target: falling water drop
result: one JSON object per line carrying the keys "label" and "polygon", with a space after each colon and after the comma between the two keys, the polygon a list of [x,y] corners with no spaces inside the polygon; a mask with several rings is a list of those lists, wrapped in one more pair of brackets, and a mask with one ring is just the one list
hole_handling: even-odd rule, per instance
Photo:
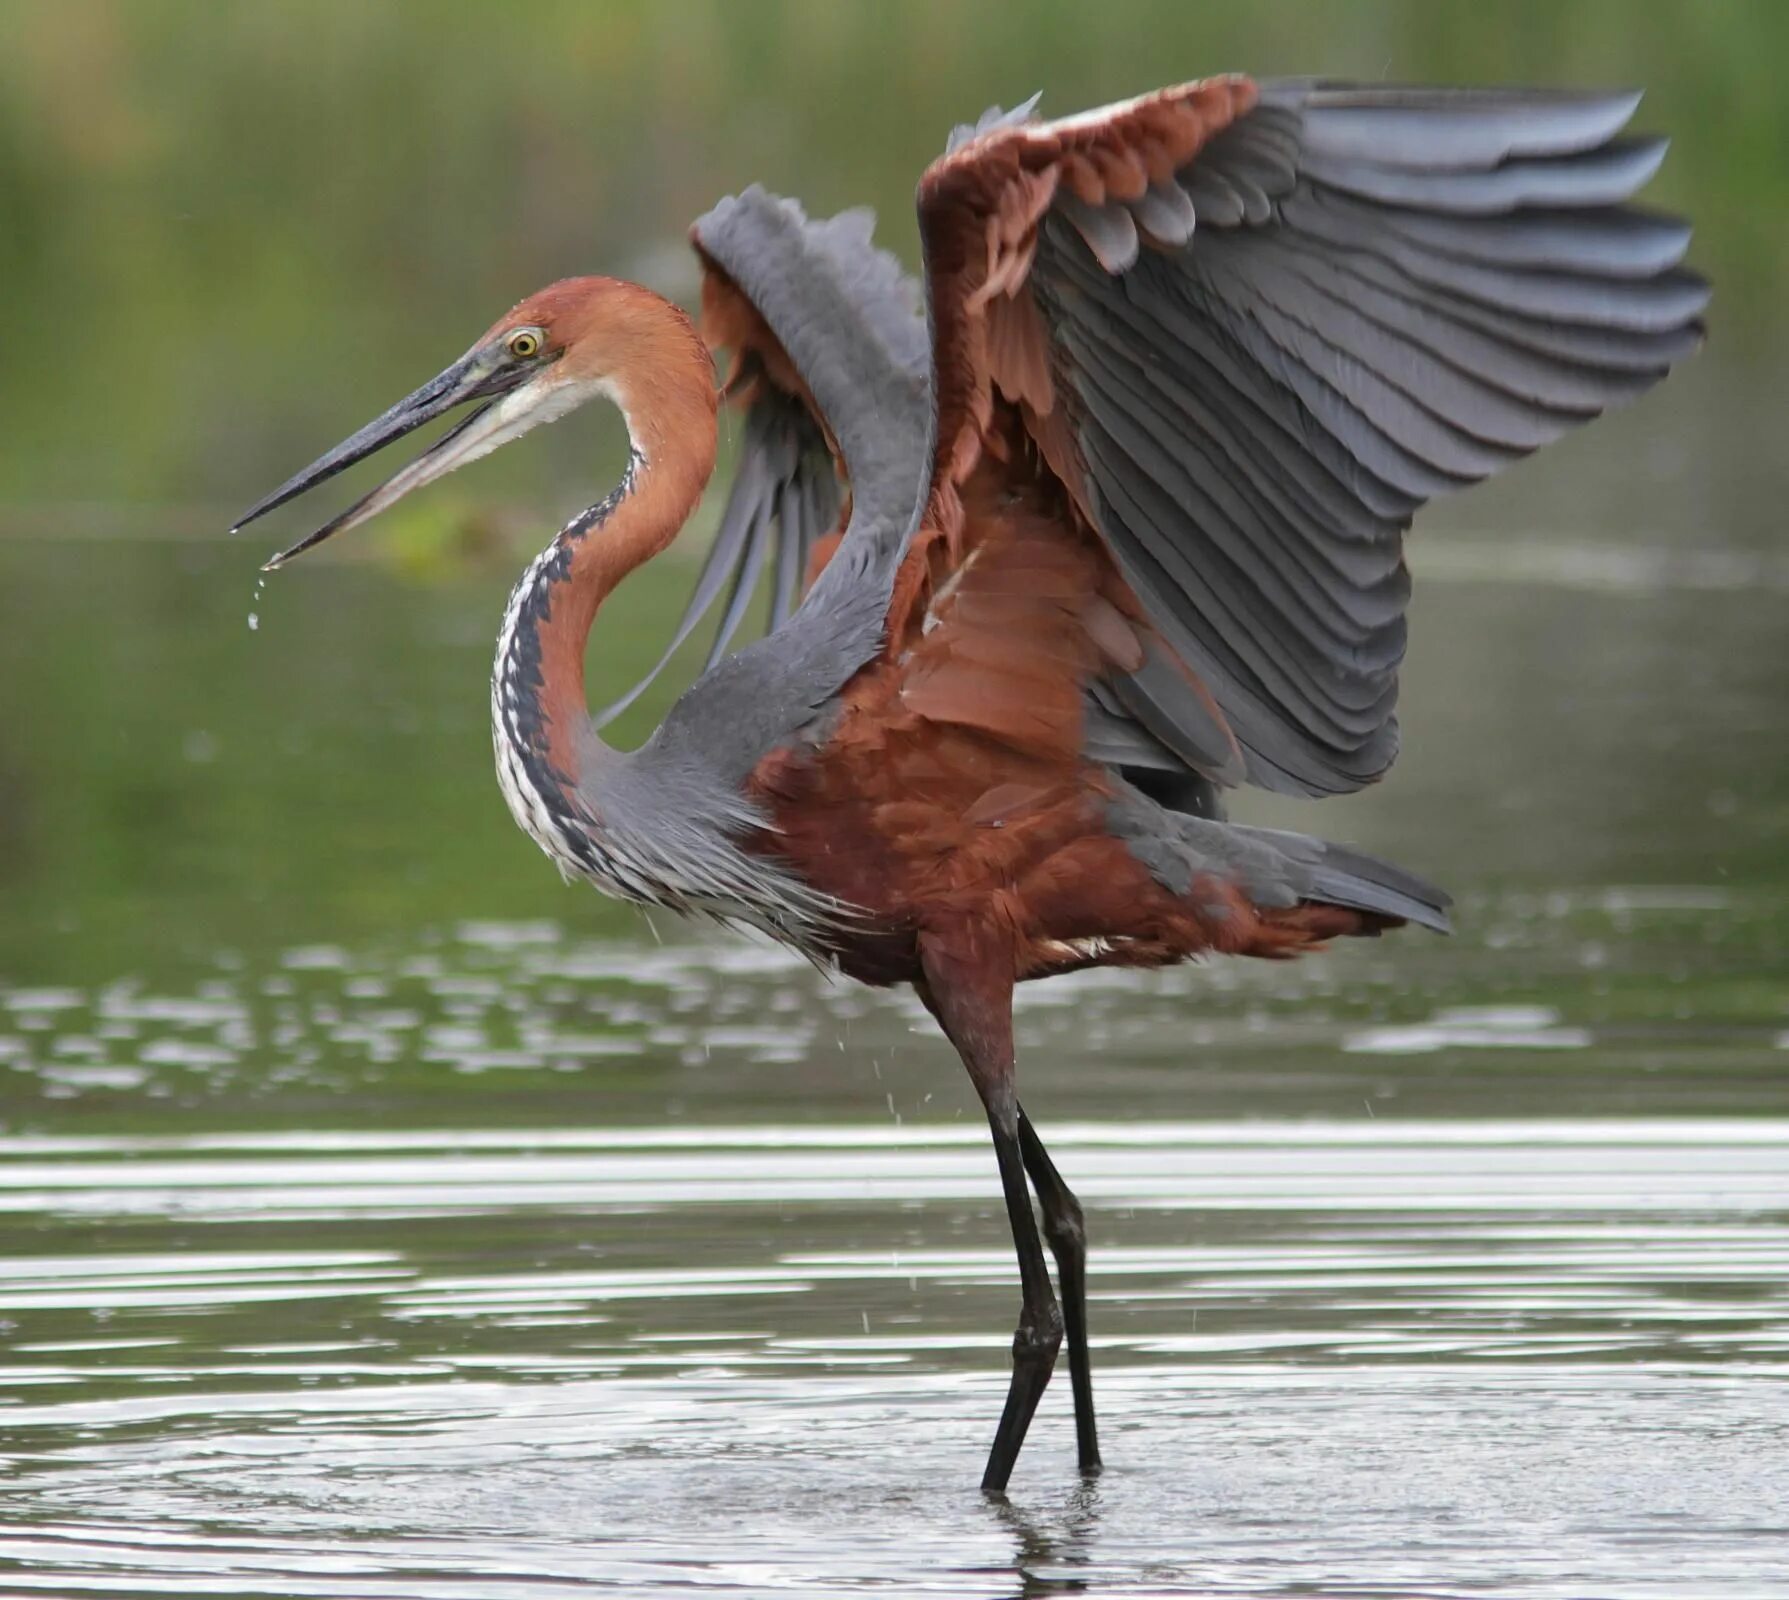
{"label": "falling water drop", "polygon": [[[257,577],[255,584],[254,599],[257,603],[264,592],[266,581],[265,573]],[[250,631],[258,631],[259,625],[259,616],[257,610],[251,610],[247,616],[247,623]]]}

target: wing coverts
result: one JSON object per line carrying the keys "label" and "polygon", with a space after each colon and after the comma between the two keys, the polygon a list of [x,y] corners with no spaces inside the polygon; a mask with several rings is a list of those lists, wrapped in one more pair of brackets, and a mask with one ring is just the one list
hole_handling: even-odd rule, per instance
{"label": "wing coverts", "polygon": [[1395,709],[1409,587],[1401,540],[1423,501],[1485,477],[1608,407],[1636,397],[1699,344],[1707,285],[1678,266],[1690,236],[1684,223],[1623,205],[1658,169],[1665,141],[1618,137],[1639,96],[1343,87],[1300,82],[1262,84],[1257,103],[1212,137],[1167,181],[1109,184],[1102,203],[1065,172],[1039,225],[1028,277],[1006,291],[1033,295],[1048,330],[1057,398],[1073,419],[1082,500],[1162,638],[1210,690],[1240,748],[1246,772],[1233,772],[1198,700],[1137,682],[1114,686],[1126,711],[1160,743],[1211,776],[1307,795],[1350,791],[1380,776],[1397,753]]}

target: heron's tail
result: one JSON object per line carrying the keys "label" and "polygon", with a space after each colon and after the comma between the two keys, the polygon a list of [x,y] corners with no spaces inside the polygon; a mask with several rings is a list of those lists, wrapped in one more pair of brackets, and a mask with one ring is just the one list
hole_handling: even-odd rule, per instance
{"label": "heron's tail", "polygon": [[1296,833],[1231,825],[1236,831],[1270,847],[1300,868],[1295,879],[1300,896],[1305,900],[1413,923],[1441,933],[1452,932],[1448,911],[1452,898],[1444,891],[1406,870],[1351,848]]}

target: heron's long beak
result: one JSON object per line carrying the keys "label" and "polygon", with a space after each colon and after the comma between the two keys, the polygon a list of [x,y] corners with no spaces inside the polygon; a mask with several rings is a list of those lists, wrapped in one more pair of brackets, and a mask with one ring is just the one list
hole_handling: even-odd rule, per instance
{"label": "heron's long beak", "polygon": [[232,527],[233,532],[361,461],[378,450],[471,400],[487,401],[434,443],[426,452],[319,529],[265,562],[263,571],[276,569],[337,533],[368,520],[414,490],[495,449],[532,425],[547,368],[526,366],[507,360],[500,348],[476,347],[455,363],[252,506]]}

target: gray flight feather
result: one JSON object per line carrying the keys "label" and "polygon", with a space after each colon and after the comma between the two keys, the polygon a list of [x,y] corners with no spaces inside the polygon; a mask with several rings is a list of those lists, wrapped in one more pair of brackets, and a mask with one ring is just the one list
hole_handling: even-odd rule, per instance
{"label": "gray flight feather", "polygon": [[1401,919],[1441,932],[1449,932],[1449,895],[1406,871],[1352,849],[1296,833],[1250,827],[1169,811],[1133,788],[1124,785],[1107,806],[1107,824],[1158,881],[1178,896],[1196,895],[1201,881],[1235,885],[1258,907],[1283,910],[1304,902],[1317,902]]}
{"label": "gray flight feather", "polygon": [[[1396,677],[1405,645],[1403,535],[1419,504],[1487,476],[1606,408],[1635,398],[1699,343],[1708,286],[1681,266],[1688,228],[1626,205],[1663,159],[1662,140],[1620,138],[1638,96],[1268,82],[1256,107],[1210,141],[1177,177],[1126,208],[1060,197],[1041,228],[1031,279],[1077,431],[1098,527],[1162,636],[1210,691],[1241,747],[1248,782],[1304,795],[1347,792],[1379,777],[1396,754]],[[1101,747],[1124,748],[1109,718],[1130,715],[1159,748],[1226,782],[1207,706],[1160,675],[1106,702]],[[1134,219],[1147,247],[1132,251],[1126,226]],[[1175,193],[1190,204],[1196,228],[1181,218]]]}
{"label": "gray flight feather", "polygon": [[[588,731],[578,801],[608,852],[599,864],[572,864],[628,897],[762,925],[811,949],[820,930],[851,918],[853,911],[811,891],[765,857],[740,848],[741,837],[768,824],[742,792],[750,773],[772,751],[821,735],[840,690],[879,649],[896,568],[919,512],[929,461],[929,345],[913,282],[870,239],[872,220],[863,210],[811,222],[796,204],[754,188],[721,203],[695,224],[695,239],[756,307],[806,383],[846,461],[853,511],[839,549],[810,593],[769,635],[710,665],[639,750],[617,752]],[[771,394],[752,407],[733,494],[672,648],[682,643],[723,588],[732,587],[716,650],[736,627],[776,534],[786,550],[775,561],[779,612],[814,539],[831,528],[841,498],[817,423],[789,397]]]}
{"label": "gray flight feather", "polygon": [[1020,125],[1031,120],[1041,99],[1040,91],[1009,110],[996,105],[987,109],[975,123],[955,125],[949,134],[946,145],[946,153],[952,153],[979,136],[997,129]]}

